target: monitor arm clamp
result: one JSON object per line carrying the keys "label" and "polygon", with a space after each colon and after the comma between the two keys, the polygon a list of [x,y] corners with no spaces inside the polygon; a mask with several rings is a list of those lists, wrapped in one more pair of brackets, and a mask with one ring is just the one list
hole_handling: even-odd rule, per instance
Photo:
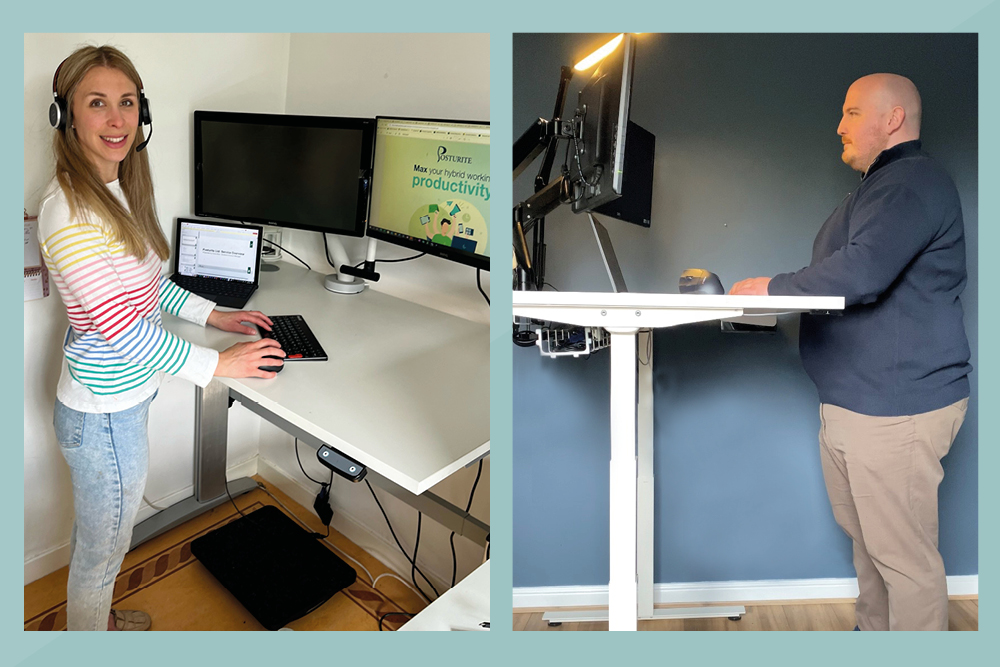
{"label": "monitor arm clamp", "polygon": [[340,294],[358,294],[368,287],[366,280],[376,281],[380,278],[379,274],[374,272],[375,239],[368,238],[368,246],[364,268],[354,268],[351,264],[347,253],[340,239],[335,237],[326,239],[330,262],[337,269],[336,273],[328,274],[325,278],[324,285],[327,290]]}

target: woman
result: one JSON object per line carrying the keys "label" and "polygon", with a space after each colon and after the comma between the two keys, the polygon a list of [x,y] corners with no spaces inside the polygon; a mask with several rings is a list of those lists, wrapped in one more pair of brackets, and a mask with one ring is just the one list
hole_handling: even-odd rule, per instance
{"label": "woman", "polygon": [[285,356],[270,338],[235,345],[220,353],[188,343],[162,329],[160,309],[190,321],[237,333],[255,334],[244,322],[270,329],[271,320],[258,311],[219,312],[214,303],[185,291],[161,276],[162,262],[169,257],[169,247],[157,219],[140,115],[149,113],[138,74],[127,56],[112,47],[85,47],[74,52],[57,69],[53,85],[54,107],[56,174],[39,207],[39,235],[43,258],[65,304],[70,323],[63,345],[65,355],[58,387],[54,423],[61,450],[71,470],[75,508],[67,598],[68,630],[145,630],[151,623],[145,612],[110,610],[114,583],[130,543],[133,523],[144,491],[147,471],[147,424],[149,404],[155,396],[163,371],[205,386],[216,376],[273,378],[277,373],[258,370],[260,365],[282,364],[264,355]]}

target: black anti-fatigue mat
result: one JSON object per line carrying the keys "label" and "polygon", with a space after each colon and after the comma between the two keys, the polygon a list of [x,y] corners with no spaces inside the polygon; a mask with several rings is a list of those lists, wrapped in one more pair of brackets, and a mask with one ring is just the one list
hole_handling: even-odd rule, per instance
{"label": "black anti-fatigue mat", "polygon": [[336,593],[355,582],[356,571],[276,507],[266,506],[191,542],[191,552],[227,590],[268,630],[276,630],[316,609]]}

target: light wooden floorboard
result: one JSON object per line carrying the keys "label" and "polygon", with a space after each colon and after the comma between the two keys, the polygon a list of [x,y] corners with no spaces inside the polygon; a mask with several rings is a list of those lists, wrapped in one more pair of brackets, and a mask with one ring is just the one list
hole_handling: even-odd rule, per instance
{"label": "light wooden floorboard", "polygon": [[[640,621],[637,629],[641,631],[852,631],[855,625],[854,602],[806,602],[796,601],[792,603],[743,604],[748,612],[738,621],[731,621],[725,618]],[[608,629],[608,622],[564,623],[556,627],[549,626],[543,619],[543,611],[515,612],[513,616],[513,630],[518,631],[604,631]],[[949,602],[950,631],[978,631],[978,599],[954,599]]]}

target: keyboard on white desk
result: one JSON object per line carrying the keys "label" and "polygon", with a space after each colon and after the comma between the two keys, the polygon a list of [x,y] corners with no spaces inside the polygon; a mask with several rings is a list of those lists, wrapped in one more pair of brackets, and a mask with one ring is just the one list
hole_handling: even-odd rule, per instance
{"label": "keyboard on white desk", "polygon": [[269,317],[272,322],[272,331],[267,331],[258,325],[258,329],[262,337],[276,340],[286,354],[284,361],[328,361],[328,356],[301,315],[278,315]]}

